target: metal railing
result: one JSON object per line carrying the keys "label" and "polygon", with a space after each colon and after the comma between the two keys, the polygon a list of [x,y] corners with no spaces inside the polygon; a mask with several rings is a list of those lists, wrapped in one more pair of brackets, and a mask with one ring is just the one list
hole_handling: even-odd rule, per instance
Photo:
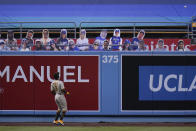
{"label": "metal railing", "polygon": [[[146,33],[178,33],[187,34],[187,38],[190,38],[190,34],[192,33],[190,30],[190,22],[139,22],[141,21],[135,22],[102,22],[104,21],[94,22],[87,21],[85,22],[81,22],[80,25],[80,30],[84,28],[88,28],[85,30],[90,31],[96,30],[98,29],[93,29],[89,28],[91,24],[99,24],[100,27],[100,24],[112,24],[116,25],[113,27],[118,28],[119,26],[119,28],[123,27],[123,23],[124,25],[125,23],[126,29],[120,29],[120,30],[125,32],[132,33],[134,38],[136,36],[136,32],[137,34],[141,29],[145,29]],[[176,27],[181,27],[179,26],[186,27],[187,28],[181,29],[160,29],[155,29],[154,27],[165,27],[163,26],[168,27],[172,27],[170,26]],[[109,29],[105,28],[103,28],[109,30],[107,31],[111,31],[114,29]],[[152,27],[154,28],[147,28],[145,27]],[[88,25],[86,26],[82,26],[86,24]]]}
{"label": "metal railing", "polygon": [[[1,32],[5,29],[11,29],[16,28],[18,30],[19,28],[20,38],[21,40],[22,38],[23,30],[26,29],[26,30],[31,29],[35,30],[34,31],[42,29],[46,29],[49,24],[51,26],[49,27],[48,28],[54,27],[52,28],[58,28],[63,29],[61,28],[66,28],[70,27],[69,31],[70,30],[73,30],[74,32],[74,38],[76,38],[76,32],[77,26],[75,22],[70,22],[66,21],[64,22],[0,22],[0,32]],[[61,24],[61,26],[59,27],[56,25]],[[68,26],[68,24],[70,24],[73,26]],[[24,25],[27,24],[26,26]],[[2,26],[3,25],[5,26]],[[9,26],[10,25],[12,26]]]}
{"label": "metal railing", "polygon": [[[100,26],[101,24],[103,25],[107,24],[105,25],[113,26],[114,28],[118,28],[125,27],[121,29],[122,34],[123,33],[129,33],[133,35],[134,38],[136,35],[136,33],[138,33],[140,29],[145,29],[146,33],[149,34],[161,33],[168,34],[172,34],[170,33],[177,34],[187,34],[187,38],[190,38],[191,35],[193,39],[193,30],[190,26],[192,22],[138,22],[111,22],[92,22],[88,21],[90,22],[80,22],[79,28],[80,30],[85,27],[89,34],[92,33],[98,33],[97,31],[100,29],[95,29],[89,28],[91,24],[95,24]],[[59,32],[55,29],[69,28],[68,31],[71,31],[72,34],[74,34],[74,38],[76,39],[77,35],[79,32],[77,32],[77,26],[75,22],[0,22],[0,32],[2,32],[6,33],[6,29],[13,28],[18,31],[17,32],[19,35],[20,33],[20,39],[22,39],[24,33],[27,33],[23,31],[25,31],[29,29],[33,29],[35,31],[39,31],[39,34],[41,31],[39,30],[46,28],[50,28],[50,30],[54,30],[53,34],[54,33],[58,33]],[[113,31],[113,29],[107,27],[103,29],[107,29],[111,34]],[[170,29],[166,29],[162,28],[164,26],[171,27]],[[172,27],[183,27],[184,28],[177,29]],[[89,26],[84,26],[82,25],[86,24]],[[72,26],[71,26],[67,24],[72,24]],[[156,27],[161,27],[161,28],[155,28]],[[59,24],[60,24],[60,26],[56,26]]]}
{"label": "metal railing", "polygon": [[191,32],[192,39],[196,38],[196,27],[193,27],[193,23],[196,23],[196,16],[193,16],[192,19],[191,24],[192,24],[191,28],[192,34]]}

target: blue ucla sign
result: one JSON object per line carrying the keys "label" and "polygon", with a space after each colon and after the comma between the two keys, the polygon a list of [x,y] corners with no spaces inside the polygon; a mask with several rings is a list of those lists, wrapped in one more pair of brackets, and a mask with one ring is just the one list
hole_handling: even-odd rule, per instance
{"label": "blue ucla sign", "polygon": [[139,100],[143,101],[147,100],[148,101],[165,101],[163,100],[170,101],[178,101],[187,100],[196,100],[196,66],[139,66]]}

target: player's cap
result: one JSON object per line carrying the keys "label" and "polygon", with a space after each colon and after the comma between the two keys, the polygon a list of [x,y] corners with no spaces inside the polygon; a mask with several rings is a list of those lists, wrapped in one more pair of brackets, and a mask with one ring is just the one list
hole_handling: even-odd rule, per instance
{"label": "player's cap", "polygon": [[138,38],[136,37],[135,36],[132,40],[131,44],[134,44],[135,42],[139,42]]}
{"label": "player's cap", "polygon": [[41,44],[41,40],[40,39],[36,39],[35,43],[36,43],[40,42]]}
{"label": "player's cap", "polygon": [[25,37],[23,40],[22,38],[22,43],[26,42],[27,40]]}
{"label": "player's cap", "polygon": [[158,42],[164,42],[163,39],[159,39]]}
{"label": "player's cap", "polygon": [[145,33],[145,31],[144,30],[140,30],[139,34],[140,33],[146,34]]}
{"label": "player's cap", "polygon": [[86,34],[86,30],[82,29],[80,32],[80,34],[86,35],[84,34]]}
{"label": "player's cap", "polygon": [[114,31],[119,33],[121,31],[118,29],[114,29],[116,30]]}
{"label": "player's cap", "polygon": [[184,45],[184,41],[183,40],[179,40],[178,43],[179,44],[183,43]]}
{"label": "player's cap", "polygon": [[69,45],[74,45],[75,44],[74,40],[69,40]]}
{"label": "player's cap", "polygon": [[33,30],[28,30],[28,33],[32,33],[33,34],[34,33]]}
{"label": "player's cap", "polygon": [[131,43],[130,40],[126,39],[124,43],[125,44],[130,44]]}
{"label": "player's cap", "polygon": [[61,29],[61,34],[67,34],[67,30],[65,29]]}
{"label": "player's cap", "polygon": [[93,44],[94,45],[99,45],[99,41],[97,40],[95,40]]}
{"label": "player's cap", "polygon": [[164,40],[163,39],[159,39],[158,42],[159,43],[164,43]]}

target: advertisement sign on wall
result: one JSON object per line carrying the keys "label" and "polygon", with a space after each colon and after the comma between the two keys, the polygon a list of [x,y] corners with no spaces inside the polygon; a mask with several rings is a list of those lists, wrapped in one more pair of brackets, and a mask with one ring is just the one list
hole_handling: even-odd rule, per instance
{"label": "advertisement sign on wall", "polygon": [[162,110],[196,110],[196,104],[195,106],[196,98],[196,65],[195,56],[175,56],[159,55],[155,56],[145,55],[141,56],[127,55],[122,55],[122,104],[121,109],[122,111],[143,110],[147,111]]}
{"label": "advertisement sign on wall", "polygon": [[54,96],[50,92],[50,84],[53,79],[53,74],[58,71],[60,74],[60,78],[64,83],[65,86],[70,93],[70,95],[66,96],[68,102],[68,106],[69,110],[99,110],[99,56],[0,56],[1,65],[0,66],[0,87],[3,92],[1,95],[1,104],[2,110],[56,110],[56,105],[54,100]]}
{"label": "advertisement sign on wall", "polygon": [[196,100],[196,66],[139,66],[139,100],[166,100],[171,101],[171,100],[175,101],[186,100]]}

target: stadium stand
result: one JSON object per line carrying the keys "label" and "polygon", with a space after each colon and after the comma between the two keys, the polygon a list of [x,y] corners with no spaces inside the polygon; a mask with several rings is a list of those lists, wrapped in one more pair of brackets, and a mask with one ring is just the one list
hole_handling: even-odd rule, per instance
{"label": "stadium stand", "polygon": [[[34,32],[34,39],[41,38],[42,29],[49,29],[51,38],[56,40],[59,36],[60,29],[65,28],[68,30],[68,38],[76,39],[79,38],[79,33],[81,29],[86,29],[90,44],[93,44],[95,39],[100,33],[101,29],[107,29],[108,33],[107,40],[111,37],[115,28],[119,28],[121,31],[121,36],[123,40],[127,39],[132,40],[141,29],[146,30],[145,42],[151,50],[151,46],[157,42],[157,39],[164,39],[166,44],[170,46],[173,43],[176,45],[179,39],[184,39],[186,47],[187,44],[191,49],[195,46],[190,44],[191,39],[193,39],[195,35],[195,30],[192,26],[195,21],[195,14],[196,2],[192,0],[187,1],[183,0],[178,1],[172,0],[159,1],[155,0],[139,0],[141,1],[133,0],[122,0],[120,4],[118,0],[107,0],[109,1],[101,0],[97,1],[85,0],[81,2],[80,0],[64,1],[56,0],[58,1],[46,0],[34,2],[33,0],[28,1],[22,0],[15,1],[7,0],[0,0],[0,30],[2,39],[7,39],[7,30],[11,29],[15,32],[15,36],[18,44],[21,44],[21,40],[26,37],[26,32],[31,28]],[[166,42],[171,40],[172,42]]]}

